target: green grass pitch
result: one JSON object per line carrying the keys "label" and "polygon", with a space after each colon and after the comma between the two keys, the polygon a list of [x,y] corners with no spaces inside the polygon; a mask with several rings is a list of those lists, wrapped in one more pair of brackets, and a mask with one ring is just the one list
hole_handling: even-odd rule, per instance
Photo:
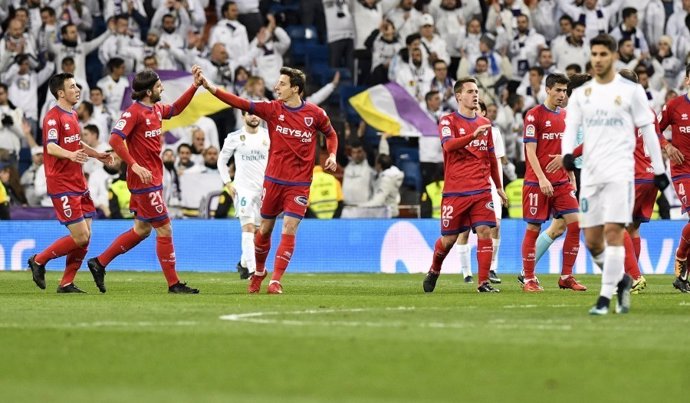
{"label": "green grass pitch", "polygon": [[479,294],[458,275],[441,276],[435,293],[422,293],[422,275],[347,274],[286,274],[283,295],[246,295],[246,281],[239,280],[236,273],[181,273],[182,279],[201,289],[200,295],[168,295],[161,273],[113,272],[107,275],[108,294],[99,295],[87,270],[81,270],[76,282],[88,295],[57,295],[55,291],[60,272],[47,273],[48,289],[44,292],[35,287],[28,272],[0,272],[0,402],[413,402],[688,402],[689,384],[690,296],[673,290],[670,276],[649,276],[649,289],[633,298],[631,314],[588,317],[587,311],[598,295],[600,276],[578,276],[590,290],[584,293],[558,290],[555,276],[540,277],[547,291],[540,295],[522,294],[513,275],[504,275],[500,294]]}

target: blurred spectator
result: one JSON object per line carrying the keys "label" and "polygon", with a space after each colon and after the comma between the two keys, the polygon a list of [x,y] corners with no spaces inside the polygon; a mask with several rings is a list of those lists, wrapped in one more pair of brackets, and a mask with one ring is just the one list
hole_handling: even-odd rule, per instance
{"label": "blurred spectator", "polygon": [[[467,59],[467,62],[471,64],[478,57],[481,55],[480,46],[480,41],[483,35],[482,34],[481,21],[476,18],[472,18],[467,24],[467,28],[462,30],[458,37],[458,41],[455,45],[461,55],[460,63],[463,59]],[[460,77],[459,73],[456,77]]]}
{"label": "blurred spectator", "polygon": [[[419,138],[419,157],[422,180],[424,186],[431,182],[434,172],[440,168],[443,169],[443,152],[440,139],[437,133],[424,133]],[[441,117],[444,113],[441,107],[442,103],[441,94],[437,91],[433,90],[425,94],[425,104],[423,109],[435,123],[439,123]]]}
{"label": "blurred spectator", "polygon": [[[93,124],[87,124],[83,126],[80,140],[99,152],[105,152],[110,148],[108,144],[100,141],[99,128]],[[89,175],[103,166],[102,162],[95,158],[90,158],[87,162],[83,164],[83,170],[85,174]],[[79,108],[82,109],[84,104],[89,104],[83,101]]]}
{"label": "blurred spectator", "polygon": [[19,206],[27,206],[27,200],[24,193],[23,188],[20,182],[20,177],[17,169],[13,164],[7,163],[0,163],[0,180],[4,187],[9,200],[10,205]]}
{"label": "blurred spectator", "polygon": [[310,186],[309,199],[309,205],[305,217],[310,218],[327,219],[340,218],[343,207],[343,191],[340,183],[332,174],[324,172],[320,164],[313,167],[313,178]]}
{"label": "blurred spectator", "polygon": [[413,97],[419,102],[422,102],[425,94],[430,86],[431,82],[434,77],[434,73],[429,64],[424,62],[421,47],[412,47],[409,52],[409,60],[406,62],[398,63],[395,72],[395,81],[409,93]]}
{"label": "blurred spectator", "polygon": [[[88,101],[82,101],[76,109],[81,128],[82,128],[82,140],[91,145],[90,143],[84,140],[84,130],[88,126],[94,126],[88,131],[92,132],[95,128],[95,141],[91,141],[97,146],[99,145],[99,138],[102,132],[104,136],[109,136],[110,132],[109,127],[102,125],[102,120],[94,119],[94,109],[93,104]],[[100,152],[105,151],[99,149]]]}
{"label": "blurred spectator", "polygon": [[383,20],[383,13],[380,1],[374,0],[350,0],[350,6],[355,30],[354,43],[355,57],[359,60],[356,74],[362,72],[362,76],[363,80],[358,80],[359,83],[364,83],[368,78],[371,68],[372,56],[371,49],[366,45],[366,41],[373,31],[378,30]]}
{"label": "blurred spectator", "polygon": [[0,161],[0,220],[11,220],[10,211],[10,199],[7,188],[5,187],[4,183],[6,179],[9,180],[9,172],[4,169],[6,163]]}
{"label": "blurred spectator", "polygon": [[37,54],[33,38],[30,34],[25,32],[25,26],[19,19],[15,17],[8,23],[7,30],[0,41],[0,72],[6,71],[15,60],[17,56],[23,54],[28,56],[32,68],[36,67],[38,63]]}
{"label": "blurred spectator", "polygon": [[[89,101],[90,88],[86,80],[83,80],[75,75],[76,65],[72,57],[64,57],[62,61],[59,72],[64,73],[69,73],[75,76],[75,80],[80,91],[80,101]],[[49,97],[54,98],[51,93]]]}
{"label": "blurred spectator", "polygon": [[437,91],[440,95],[442,101],[441,108],[443,110],[457,110],[457,102],[455,98],[454,89],[455,80],[454,80],[448,76],[448,67],[447,63],[441,60],[438,60],[432,64],[434,76],[430,84],[430,91]]}
{"label": "blurred spectator", "polygon": [[690,0],[682,0],[682,6],[680,10],[676,10],[668,19],[666,25],[665,34],[673,38],[677,38],[682,37],[686,29],[686,18],[690,11]]}
{"label": "blurred spectator", "polygon": [[342,188],[344,204],[349,205],[356,205],[365,202],[370,199],[373,189],[376,173],[373,168],[369,165],[364,147],[358,139],[350,140],[350,159],[344,170]]}
{"label": "blurred spectator", "polygon": [[554,22],[558,20],[560,13],[556,0],[538,0],[527,2],[534,28],[545,37],[546,41],[550,42],[556,38],[559,34],[559,27]]}
{"label": "blurred spectator", "polygon": [[622,38],[618,43],[618,59],[615,63],[615,67],[617,71],[623,69],[634,70],[643,60],[642,55],[635,56],[635,50],[633,42],[630,38]]}
{"label": "blurred spectator", "polygon": [[115,153],[111,153],[113,160],[113,164],[103,164],[101,168],[94,171],[88,176],[88,183],[89,193],[93,201],[96,208],[101,210],[107,218],[111,216],[109,197],[109,190],[113,181],[119,178],[120,174],[121,158]]}
{"label": "blurred spectator", "polygon": [[668,88],[674,88],[678,87],[684,78],[685,73],[684,65],[676,56],[673,52],[673,41],[671,37],[662,35],[657,44],[657,51],[655,57],[656,61],[661,65],[664,71],[664,79]]}
{"label": "blurred spectator", "polygon": [[400,190],[404,177],[404,173],[394,165],[390,156],[386,154],[379,154],[376,161],[376,170],[378,175],[374,185],[374,192],[372,197],[367,201],[358,205],[360,207],[372,207],[385,206],[389,212],[391,217],[395,217],[399,216],[398,205],[400,202]]}
{"label": "blurred spectator", "polygon": [[121,162],[119,169],[118,176],[114,179],[112,181],[108,189],[108,204],[110,212],[109,218],[114,219],[122,219],[131,218],[135,215],[129,210],[131,195],[126,183],[127,167],[126,163]]}
{"label": "blurred spectator", "polygon": [[[238,16],[237,17],[237,21],[246,27],[248,40],[252,40],[258,32],[261,27],[264,23],[260,9],[260,0],[237,0],[229,2],[236,4]],[[222,9],[228,1],[216,0],[216,15],[223,15]],[[311,25],[302,19],[304,24]],[[309,10],[300,10],[306,13]],[[320,4],[320,1],[316,0]]]}
{"label": "blurred spectator", "polygon": [[513,65],[513,75],[512,79],[519,81],[526,75],[529,69],[535,62],[541,47],[546,47],[546,42],[544,37],[529,26],[529,18],[525,15],[519,15],[517,18],[516,35],[510,44],[510,50],[509,54],[512,59]]}
{"label": "blurred spectator", "polygon": [[178,146],[177,151],[177,161],[175,165],[178,175],[182,175],[186,171],[190,169],[195,165],[192,159],[192,149],[190,145],[183,143]]}
{"label": "blurred spectator", "polygon": [[40,15],[42,23],[36,33],[37,49],[40,61],[45,61],[47,58],[47,54],[49,50],[49,44],[55,44],[59,42],[58,25],[55,10],[50,7],[40,7]]}
{"label": "blurred spectator", "polygon": [[[571,35],[575,22],[568,14],[564,14],[558,19],[559,23],[560,31],[558,35],[551,41],[550,46],[554,48],[560,47],[565,41],[567,37]],[[585,26],[584,22],[578,21],[584,28]],[[587,41],[587,47],[589,47],[589,43]],[[584,39],[584,33],[583,36]]]}
{"label": "blurred spectator", "polygon": [[125,74],[126,64],[124,60],[118,57],[109,60],[106,67],[110,73],[98,81],[97,86],[101,88],[108,109],[117,113],[121,112],[121,107],[125,91],[129,86],[129,81]]}
{"label": "blurred spectator", "polygon": [[64,0],[60,9],[56,9],[57,18],[58,18],[61,24],[69,24],[67,23],[75,24],[80,33],[81,38],[85,39],[88,34],[90,34],[93,26],[93,20],[91,11],[87,5],[81,0]]}
{"label": "blurred spectator", "polygon": [[353,70],[353,57],[354,47],[355,27],[349,5],[349,2],[355,0],[323,0],[323,5],[327,31],[327,41],[329,49],[329,63],[332,68],[346,68],[352,72]]}
{"label": "blurred spectator", "polygon": [[[221,18],[211,30],[208,42],[211,46],[215,47],[219,43],[225,46],[228,54],[235,64],[244,64],[239,58],[248,54],[249,48],[249,41],[246,27],[238,21],[239,10],[237,4],[232,1],[227,1],[222,5],[221,12]],[[219,81],[214,83],[221,84]],[[208,71],[204,68],[204,72]]]}
{"label": "blurred spectator", "polygon": [[61,66],[64,58],[71,57],[75,65],[74,76],[85,83],[87,79],[86,64],[86,57],[92,52],[97,49],[113,34],[115,27],[114,21],[109,24],[109,29],[99,36],[87,42],[82,42],[75,24],[70,24],[64,25],[60,30],[60,42],[47,42],[49,53],[53,55],[57,66]]}
{"label": "blurred spectator", "polygon": [[[207,21],[204,8],[208,5],[208,0],[184,0],[180,1],[158,0],[151,1],[153,9],[166,8],[168,12],[176,12],[180,13],[185,10],[191,22],[191,26],[197,29],[203,29]],[[221,1],[216,1],[219,9]],[[177,8],[176,2],[177,3],[181,4],[181,7]]]}
{"label": "blurred spectator", "polygon": [[234,72],[233,90],[232,92],[236,94],[242,94],[249,78],[251,75],[248,69],[243,66],[238,66]]}
{"label": "blurred spectator", "polygon": [[280,70],[283,66],[283,56],[290,47],[291,41],[286,31],[277,25],[274,16],[270,14],[266,17],[268,22],[267,26],[261,28],[255,38],[250,43],[249,48],[251,64],[254,74],[260,76],[267,82],[272,83],[276,83],[280,75]]}
{"label": "blurred spectator", "polygon": [[38,170],[43,170],[43,148],[40,146],[35,146],[31,148],[32,163],[30,167],[25,170],[20,179],[20,184],[21,184],[29,206],[40,206],[41,198],[36,196],[35,189],[35,181]]}
{"label": "blurred spectator", "polygon": [[575,23],[571,32],[564,40],[556,46],[551,47],[556,65],[556,69],[560,71],[565,71],[567,66],[573,64],[577,64],[583,69],[590,57],[590,49],[589,45],[584,43],[585,26],[581,22]]}
{"label": "blurred spectator", "polygon": [[[216,174],[220,175],[218,172],[218,166],[217,166],[219,155],[219,150],[213,146],[209,146],[202,151],[201,158],[201,162],[195,164],[192,168],[188,169],[185,173],[197,173]],[[221,183],[222,186],[222,180]]]}
{"label": "blurred spectator", "polygon": [[166,205],[175,207],[180,205],[180,184],[177,169],[175,166],[175,154],[173,150],[169,149],[165,149],[162,155],[163,167],[163,184],[164,194],[163,194]]}
{"label": "blurred spectator", "polygon": [[655,71],[653,79],[650,77],[647,69],[644,65],[640,65],[634,70],[637,74],[639,83],[644,89],[651,108],[654,109],[656,113],[660,112],[665,100],[665,89],[662,91],[657,90],[651,86],[651,80],[663,77],[663,71]]}
{"label": "blurred spectator", "polygon": [[32,128],[33,133],[37,133],[38,121],[38,105],[37,98],[38,88],[44,84],[53,73],[55,68],[54,64],[50,62],[46,63],[45,67],[38,72],[33,71],[30,65],[29,56],[24,54],[17,56],[16,61],[2,76],[2,82],[8,86],[8,94],[10,102],[23,111],[24,116],[29,122]]}
{"label": "blurred spectator", "polygon": [[[119,0],[115,1],[105,1],[104,14],[104,19],[108,22],[111,18],[120,16],[124,17],[127,22],[126,27],[126,31],[138,36],[142,27],[148,26],[147,15],[143,4],[143,0],[129,0],[125,1]],[[111,57],[107,57],[106,60],[110,58]]]}
{"label": "blurred spectator", "polygon": [[0,83],[0,150],[4,149],[8,154],[9,161],[13,164],[17,164],[18,156],[21,146],[23,137],[22,125],[23,117],[23,113],[21,109],[15,107],[8,99],[8,87],[5,83]]}
{"label": "blurred spectator", "polygon": [[[233,87],[233,76],[235,65],[230,60],[228,51],[223,43],[217,42],[212,45],[210,53],[208,56],[197,56],[195,62],[201,66],[207,78],[213,83],[224,87],[230,91]],[[248,56],[248,48],[245,52]]]}
{"label": "blurred spectator", "polygon": [[[500,55],[493,52],[488,54],[490,56],[481,56],[476,59],[474,67],[471,68],[468,61],[464,59],[460,61],[458,72],[458,77],[474,76],[477,80],[480,98],[492,103],[496,103],[498,94],[500,87],[507,83],[507,79],[512,73],[512,66],[509,59],[504,55]],[[489,57],[492,58],[498,67],[497,72],[490,68]]]}
{"label": "blurred spectator", "polygon": [[418,10],[414,8],[414,0],[400,0],[399,4],[384,16],[393,23],[398,33],[401,38],[407,38],[407,36],[419,32],[421,25],[422,14]]}
{"label": "blurred spectator", "polygon": [[443,60],[446,64],[450,63],[450,57],[447,51],[447,44],[444,38],[434,32],[434,22],[433,17],[429,14],[424,14],[422,17],[422,24],[419,32],[421,37],[421,41],[422,49],[426,52],[428,61],[432,64],[437,60]]}
{"label": "blurred spectator", "polygon": [[192,129],[191,136],[191,149],[192,153],[191,160],[196,166],[202,166],[204,161],[203,152],[210,144],[207,143],[206,136],[202,129],[197,127]]}
{"label": "blurred spectator", "polygon": [[623,22],[614,28],[609,34],[618,41],[623,38],[627,38],[632,40],[634,47],[636,56],[649,56],[650,52],[649,46],[643,32],[638,29],[638,14],[637,9],[630,7],[626,7],[622,11]]}
{"label": "blurred spectator", "polygon": [[333,77],[332,81],[328,83],[318,90],[310,95],[306,97],[306,101],[313,103],[318,105],[326,101],[335,90],[339,84],[340,78],[340,71],[336,70]]}
{"label": "blurred spectator", "polygon": [[130,30],[129,19],[126,15],[119,15],[115,17],[114,34],[107,37],[100,47],[98,53],[99,59],[104,65],[108,64],[111,60],[117,58],[125,62],[125,68],[126,72],[132,72],[136,69],[135,65],[137,61],[142,60],[143,43],[136,33]]}
{"label": "blurred spectator", "polygon": [[[173,54],[170,43],[164,42],[161,38],[161,34],[159,30],[155,28],[150,28],[147,33],[146,38],[141,55],[142,59],[137,63],[140,68],[148,68],[154,70],[160,69],[167,70],[178,70],[178,63]],[[181,37],[179,43],[176,43],[174,47],[178,47],[178,44],[181,51],[184,45]],[[151,62],[151,58],[153,58],[153,63]],[[148,65],[147,64],[147,59],[149,60]]]}
{"label": "blurred spectator", "polygon": [[190,15],[182,1],[176,0],[164,0],[160,7],[157,7],[155,12],[150,22],[150,27],[162,30],[164,37],[160,38],[165,41],[169,41],[171,47],[173,42],[179,42],[181,48],[185,36],[192,25]]}
{"label": "blurred spectator", "polygon": [[528,78],[526,83],[523,82],[517,89],[516,93],[524,98],[523,110],[531,109],[533,106],[538,105],[544,102],[546,98],[546,92],[544,83],[545,73],[543,69],[538,66],[530,67],[527,77]]}
{"label": "blurred spectator", "polygon": [[224,186],[217,165],[219,153],[218,149],[214,147],[210,147],[205,150],[203,155],[204,159],[203,165],[196,165],[186,170],[179,176],[180,184],[180,190],[182,211],[185,216],[192,217],[198,217],[202,202],[207,202],[208,195],[216,192]]}
{"label": "blurred spectator", "polygon": [[574,20],[583,22],[586,27],[585,37],[587,41],[602,33],[607,33],[612,19],[616,13],[620,10],[623,0],[613,0],[606,6],[600,6],[598,0],[584,0],[579,5],[571,0],[558,0],[559,8],[566,14],[570,15]]}
{"label": "blurred spectator", "polygon": [[666,14],[662,0],[648,0],[644,2],[641,2],[637,0],[626,0],[626,6],[628,7],[635,6],[638,10],[638,15],[640,20],[639,25],[642,29],[648,43],[653,44],[657,43],[659,39],[664,33],[664,28],[666,21]]}
{"label": "blurred spectator", "polygon": [[529,21],[530,17],[530,9],[524,4],[522,0],[494,0],[488,11],[486,23],[486,30],[496,35],[500,35],[504,34],[511,39],[516,35],[519,22],[516,20],[521,16],[525,16]]}
{"label": "blurred spectator", "polygon": [[429,6],[429,12],[436,23],[436,29],[438,33],[446,42],[446,49],[450,59],[449,67],[452,78],[455,78],[455,73],[461,56],[459,50],[456,46],[461,35],[464,34],[464,28],[469,20],[477,16],[481,17],[481,8],[478,0],[462,1],[461,7],[458,0],[432,0]]}
{"label": "blurred spectator", "polygon": [[402,44],[396,32],[395,25],[389,20],[383,20],[378,30],[374,30],[366,40],[365,44],[372,54],[371,73],[367,84],[370,85],[382,84],[388,82],[389,72],[389,68],[393,59],[402,47]]}
{"label": "blurred spectator", "polygon": [[119,108],[115,111],[111,110],[104,102],[104,97],[102,89],[97,86],[90,88],[90,101],[92,104],[94,109],[93,116],[94,120],[98,122],[97,126],[100,128],[105,128],[105,130],[100,132],[105,138],[109,137],[111,129],[113,125],[113,121],[119,117]]}
{"label": "blurred spectator", "polygon": [[505,102],[500,105],[495,122],[504,136],[506,157],[512,161],[518,161],[522,159],[521,140],[523,124],[522,113],[524,109],[524,102],[523,97],[517,94],[511,94],[505,93]]}

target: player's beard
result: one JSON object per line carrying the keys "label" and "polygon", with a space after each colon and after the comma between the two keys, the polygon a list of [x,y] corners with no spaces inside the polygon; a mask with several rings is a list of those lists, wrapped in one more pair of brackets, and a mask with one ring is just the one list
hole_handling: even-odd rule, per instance
{"label": "player's beard", "polygon": [[160,93],[158,93],[152,92],[150,99],[151,103],[156,103],[160,101],[161,100],[161,96]]}
{"label": "player's beard", "polygon": [[257,120],[250,120],[246,122],[247,126],[251,128],[257,128],[260,124],[261,122]]}

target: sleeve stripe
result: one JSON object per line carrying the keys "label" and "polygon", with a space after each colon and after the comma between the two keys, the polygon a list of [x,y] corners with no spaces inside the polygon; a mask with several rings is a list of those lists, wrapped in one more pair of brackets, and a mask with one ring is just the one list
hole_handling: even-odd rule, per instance
{"label": "sleeve stripe", "polygon": [[124,139],[126,139],[126,134],[125,134],[121,131],[117,129],[113,129],[111,133],[111,134],[115,134],[123,138]]}
{"label": "sleeve stripe", "polygon": [[175,117],[174,111],[175,113],[175,108],[174,104],[172,104],[170,109],[170,113],[167,119],[171,119],[174,115]]}
{"label": "sleeve stripe", "polygon": [[250,101],[250,104],[249,111],[247,111],[251,114],[254,114],[255,108],[255,103],[252,101]]}

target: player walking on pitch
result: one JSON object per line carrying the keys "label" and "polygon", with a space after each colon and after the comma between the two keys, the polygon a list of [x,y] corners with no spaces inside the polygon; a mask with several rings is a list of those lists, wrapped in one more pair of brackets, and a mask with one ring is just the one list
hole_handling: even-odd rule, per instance
{"label": "player walking on pitch", "polygon": [[106,292],[104,281],[106,267],[115,258],[133,248],[150,235],[152,228],[156,230],[156,253],[170,293],[196,294],[200,290],[189,287],[179,281],[175,267],[175,255],[172,237],[172,225],[163,197],[163,163],[161,159],[162,144],[161,139],[161,124],[163,119],[169,119],[181,113],[190,102],[199,85],[196,81],[171,105],[160,103],[163,86],[157,74],[151,70],[145,70],[136,74],[132,84],[132,98],[135,102],[123,113],[112,130],[109,143],[120,158],[128,164],[127,185],[131,193],[130,209],[135,215],[133,228],[118,236],[106,250],[97,257],[88,260],[88,264],[97,286],[102,293]]}
{"label": "player walking on pitch", "polygon": [[606,315],[608,311],[613,292],[617,291],[617,313],[628,313],[630,306],[630,292],[632,280],[624,271],[624,227],[631,222],[634,199],[634,170],[635,126],[639,127],[651,157],[657,186],[662,187],[669,184],[665,176],[661,152],[654,128],[654,116],[650,111],[645,93],[642,87],[616,74],[613,67],[617,56],[615,39],[606,34],[601,34],[590,41],[591,57],[595,78],[574,91],[569,101],[565,132],[562,143],[563,164],[569,171],[575,167],[573,153],[578,127],[582,126],[584,137],[584,161],[582,170],[580,200],[582,219],[580,225],[584,228],[586,244],[594,260],[603,271],[600,295],[595,305],[589,312],[593,315]]}
{"label": "player walking on pitch", "polygon": [[338,144],[336,133],[323,109],[302,99],[306,78],[300,70],[284,67],[280,71],[280,76],[274,88],[274,93],[278,99],[274,101],[252,101],[238,97],[209,83],[200,71],[196,73],[206,89],[228,104],[264,119],[267,123],[271,143],[262,192],[261,223],[255,239],[256,270],[249,280],[248,293],[258,293],[267,274],[265,263],[270,248],[271,234],[275,225],[275,218],[284,211],[284,217],[280,244],[276,252],[275,267],[267,290],[269,294],[281,294],[283,290],[280,281],[289,263],[295,248],[295,238],[298,226],[306,212],[317,146],[317,132],[325,133],[329,156],[325,162],[324,169],[335,172],[336,166],[335,156]]}
{"label": "player walking on pitch", "polygon": [[478,87],[475,79],[468,77],[457,81],[454,87],[455,95],[459,105],[459,112],[445,115],[440,120],[439,129],[444,155],[444,185],[441,210],[441,236],[435,243],[431,267],[423,282],[424,292],[433,292],[440,273],[443,261],[457,240],[459,234],[469,229],[473,229],[477,232],[478,292],[500,292],[489,283],[489,273],[493,249],[490,228],[496,225],[494,209],[499,208],[493,205],[491,194],[491,178],[496,185],[498,194],[503,204],[507,203],[498,169],[498,162],[495,156],[490,120],[478,114]]}
{"label": "player walking on pitch", "polygon": [[[254,240],[256,229],[260,224],[261,218],[260,214],[262,187],[268,158],[270,139],[267,130],[261,126],[261,119],[257,116],[243,111],[244,124],[243,128],[229,134],[226,138],[222,148],[218,162],[218,168],[222,180],[230,195],[232,195],[236,211],[236,215],[239,219],[242,228],[241,245],[242,254],[238,267],[241,279],[247,279],[256,269],[255,249]],[[228,162],[234,155],[236,168],[234,182],[230,177],[227,167]]]}
{"label": "player walking on pitch", "polygon": [[32,256],[28,260],[28,265],[32,273],[33,280],[39,288],[45,289],[45,265],[51,260],[66,255],[66,267],[58,288],[57,293],[84,293],[73,282],[87,252],[91,234],[91,219],[95,214],[95,207],[91,198],[81,165],[91,156],[107,164],[112,162],[110,154],[98,152],[80,141],[80,127],[77,113],[72,109],[80,100],[80,91],[72,74],[62,73],[49,78],[49,90],[57,100],[57,105],[48,111],[43,121],[44,162],[46,177],[47,191],[52,201],[58,220],[69,229],[70,235],[60,238],[40,253]]}
{"label": "player walking on pitch", "polygon": [[527,224],[522,246],[522,253],[524,276],[523,292],[539,292],[543,291],[534,274],[536,261],[536,242],[542,224],[548,220],[553,212],[554,218],[564,218],[567,229],[563,250],[561,276],[558,282],[559,288],[577,291],[586,291],[586,287],[580,284],[571,274],[579,249],[579,237],[580,231],[578,219],[579,208],[575,194],[575,175],[561,168],[553,172],[547,172],[546,167],[554,155],[560,153],[562,136],[565,129],[565,110],[560,107],[565,103],[568,78],[561,74],[550,74],[546,79],[546,87],[547,97],[544,104],[536,106],[527,112],[525,119],[525,128],[524,137],[526,161],[526,171],[523,189],[523,216]]}

